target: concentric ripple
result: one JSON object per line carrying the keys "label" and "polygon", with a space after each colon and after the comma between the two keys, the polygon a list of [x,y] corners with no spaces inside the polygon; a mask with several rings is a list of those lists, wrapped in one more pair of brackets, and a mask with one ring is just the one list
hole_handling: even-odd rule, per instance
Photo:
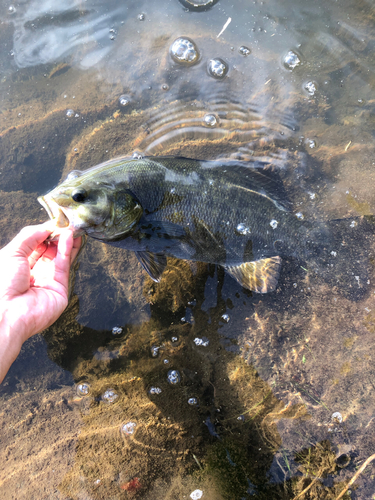
{"label": "concentric ripple", "polygon": [[283,142],[292,135],[297,129],[294,119],[289,115],[273,110],[262,110],[261,106],[254,103],[242,103],[240,99],[225,97],[222,92],[213,97],[209,102],[195,101],[187,105],[181,102],[174,102],[164,107],[157,108],[151,112],[150,117],[144,126],[145,133],[139,137],[136,147],[141,150],[147,155],[157,155],[179,144],[198,143],[203,141],[212,144],[224,141],[228,144],[233,146],[233,153],[247,150],[251,157],[255,154],[253,150],[256,145],[270,143],[275,140]]}

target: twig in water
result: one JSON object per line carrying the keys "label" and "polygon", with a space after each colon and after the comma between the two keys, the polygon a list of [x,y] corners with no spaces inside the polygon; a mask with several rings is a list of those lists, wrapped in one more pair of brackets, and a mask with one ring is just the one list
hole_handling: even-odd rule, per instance
{"label": "twig in water", "polygon": [[370,463],[375,459],[375,454],[373,454],[367,459],[366,460],[348,483],[344,489],[335,500],[340,500],[344,495],[352,484],[355,482],[358,477],[369,464]]}
{"label": "twig in water", "polygon": [[318,475],[306,488],[295,497],[294,496],[293,500],[296,500],[302,497],[313,485],[319,478]]}

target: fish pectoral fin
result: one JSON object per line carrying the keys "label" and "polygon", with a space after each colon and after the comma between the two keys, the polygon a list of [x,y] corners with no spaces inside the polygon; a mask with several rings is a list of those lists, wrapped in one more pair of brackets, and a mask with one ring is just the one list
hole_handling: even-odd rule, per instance
{"label": "fish pectoral fin", "polygon": [[163,254],[153,253],[146,251],[138,251],[140,252],[135,252],[138,259],[143,268],[145,269],[153,281],[159,282],[162,274],[166,266],[167,262],[166,256]]}
{"label": "fish pectoral fin", "polygon": [[267,293],[275,290],[276,288],[280,272],[281,264],[281,259],[278,255],[273,257],[266,258],[256,261],[246,262],[238,266],[231,266],[225,267],[226,271],[244,287],[252,291],[259,293]]}
{"label": "fish pectoral fin", "polygon": [[181,225],[166,221],[162,221],[141,219],[139,223],[140,232],[147,235],[149,238],[166,240],[177,239],[181,239],[186,236],[185,230]]}

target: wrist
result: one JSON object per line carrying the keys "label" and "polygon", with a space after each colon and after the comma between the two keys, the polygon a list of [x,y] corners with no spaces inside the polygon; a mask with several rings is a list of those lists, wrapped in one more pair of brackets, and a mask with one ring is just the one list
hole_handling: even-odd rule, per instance
{"label": "wrist", "polygon": [[18,348],[18,352],[21,349],[22,345],[27,338],[24,334],[24,326],[22,320],[23,312],[18,307],[16,312],[15,309],[10,302],[4,299],[0,301],[0,336],[3,338],[8,338],[11,344]]}

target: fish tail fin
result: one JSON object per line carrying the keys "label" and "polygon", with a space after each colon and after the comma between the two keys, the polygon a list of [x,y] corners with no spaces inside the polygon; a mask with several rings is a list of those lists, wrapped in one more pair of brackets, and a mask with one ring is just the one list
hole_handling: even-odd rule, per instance
{"label": "fish tail fin", "polygon": [[276,288],[280,272],[281,262],[281,258],[277,256],[272,257],[250,262],[246,262],[237,266],[226,266],[225,269],[242,286],[252,291],[259,293],[266,293],[274,291]]}

